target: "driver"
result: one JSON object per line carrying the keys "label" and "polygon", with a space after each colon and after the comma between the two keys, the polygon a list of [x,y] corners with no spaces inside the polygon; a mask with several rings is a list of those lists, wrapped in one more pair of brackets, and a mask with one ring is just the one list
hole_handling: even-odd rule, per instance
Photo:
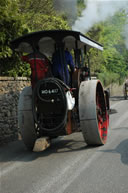
{"label": "driver", "polygon": [[[58,50],[55,51],[52,57],[52,69],[53,77],[54,75],[57,79],[58,78],[63,81],[68,85],[71,86],[71,80],[69,71],[68,66],[68,64],[71,72],[71,76],[74,71],[75,67],[72,56],[68,50],[67,48],[64,52],[65,55],[64,58],[65,56],[64,60],[66,61],[62,61],[60,51]],[[66,62],[66,66],[65,64]]]}

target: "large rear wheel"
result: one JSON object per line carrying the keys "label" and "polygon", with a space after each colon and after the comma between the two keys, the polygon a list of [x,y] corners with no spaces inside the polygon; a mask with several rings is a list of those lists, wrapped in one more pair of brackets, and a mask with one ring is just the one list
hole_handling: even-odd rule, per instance
{"label": "large rear wheel", "polygon": [[107,138],[107,134],[109,122],[109,118],[106,106],[105,98],[103,88],[99,80],[91,80],[87,81],[83,81],[80,86],[79,95],[79,110],[80,124],[85,142],[89,145],[102,145],[106,143]]}
{"label": "large rear wheel", "polygon": [[18,125],[20,129],[23,141],[27,148],[27,149],[32,150],[34,146],[35,142],[35,141],[37,138],[33,116],[32,109],[32,91],[31,87],[25,87],[21,93],[19,98],[18,109]]}

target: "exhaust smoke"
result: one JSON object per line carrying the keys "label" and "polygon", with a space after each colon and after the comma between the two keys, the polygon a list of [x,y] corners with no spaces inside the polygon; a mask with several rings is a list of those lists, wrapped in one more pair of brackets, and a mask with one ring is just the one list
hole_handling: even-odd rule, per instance
{"label": "exhaust smoke", "polygon": [[95,24],[99,22],[104,21],[109,17],[112,16],[118,11],[122,9],[128,9],[128,0],[119,0],[121,1],[115,0],[85,0],[86,8],[87,9],[83,10],[82,15],[81,17],[77,19],[72,27],[73,30],[77,30],[82,32],[85,33]]}
{"label": "exhaust smoke", "polygon": [[[122,10],[126,10],[128,13],[128,0],[84,0],[85,5],[86,7],[83,11],[80,18],[79,16],[77,19],[77,4],[78,0],[54,0],[54,6],[56,10],[62,12],[64,11],[66,14],[69,21],[70,25],[72,25],[72,30],[80,31],[81,32],[85,34],[86,33],[94,26],[94,24],[104,21],[109,17],[113,16],[116,12]],[[126,41],[126,47],[128,50],[128,25],[126,25],[125,27],[124,25],[124,30],[123,35]]]}
{"label": "exhaust smoke", "polygon": [[77,19],[77,0],[54,0],[54,7],[56,11],[64,13],[62,12],[65,12],[70,25],[72,25],[73,21]]}

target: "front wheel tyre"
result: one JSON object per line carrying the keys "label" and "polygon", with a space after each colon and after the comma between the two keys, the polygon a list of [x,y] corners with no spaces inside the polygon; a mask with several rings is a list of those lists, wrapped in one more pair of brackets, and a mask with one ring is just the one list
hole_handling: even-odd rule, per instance
{"label": "front wheel tyre", "polygon": [[20,129],[23,141],[28,150],[32,150],[34,146],[35,142],[37,138],[33,116],[32,109],[32,91],[31,87],[25,87],[21,93],[19,98],[18,109],[18,125]]}
{"label": "front wheel tyre", "polygon": [[103,88],[99,80],[91,80],[87,81],[83,81],[80,86],[79,97],[79,109],[80,125],[85,142],[89,145],[102,145],[106,143],[107,138],[107,134],[109,123],[109,116],[107,110],[104,93]]}

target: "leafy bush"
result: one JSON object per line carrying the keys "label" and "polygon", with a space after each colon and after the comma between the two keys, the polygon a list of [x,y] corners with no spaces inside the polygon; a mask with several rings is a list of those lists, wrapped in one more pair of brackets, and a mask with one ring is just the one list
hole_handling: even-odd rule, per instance
{"label": "leafy bush", "polygon": [[30,76],[30,68],[29,64],[23,64],[20,60],[17,54],[13,53],[11,49],[10,48],[10,41],[11,41],[16,38],[29,32],[37,31],[39,30],[60,29],[69,29],[69,27],[67,21],[61,16],[56,14],[53,9],[53,0],[10,0],[1,0],[0,3],[0,76]]}
{"label": "leafy bush", "polygon": [[99,73],[97,75],[98,78],[102,83],[105,87],[111,84],[111,83],[115,83],[122,84],[124,81],[125,77],[120,77],[120,75],[116,73],[107,71]]}

